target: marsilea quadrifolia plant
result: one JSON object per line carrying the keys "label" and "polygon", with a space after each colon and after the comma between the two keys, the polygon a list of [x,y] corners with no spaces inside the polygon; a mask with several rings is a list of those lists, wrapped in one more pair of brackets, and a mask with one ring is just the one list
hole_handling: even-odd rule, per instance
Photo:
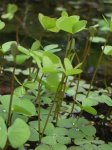
{"label": "marsilea quadrifolia plant", "polygon": [[[93,76],[91,83],[88,88],[88,92],[80,85],[83,84],[80,78],[82,71],[84,61],[87,56],[87,53],[85,57],[81,62],[75,50],[74,51],[75,43],[74,34],[78,33],[86,28],[87,21],[83,20],[80,20],[80,17],[76,15],[68,16],[67,12],[62,12],[61,17],[57,18],[52,18],[39,13],[39,20],[42,26],[46,32],[45,33],[49,32],[53,32],[55,37],[55,33],[62,31],[67,33],[68,38],[68,42],[65,51],[64,58],[60,59],[55,53],[61,50],[56,44],[47,45],[43,47],[40,40],[35,40],[30,49],[24,47],[15,41],[9,41],[1,45],[0,51],[1,57],[3,57],[8,54],[11,54],[13,58],[13,65],[11,87],[11,94],[5,95],[0,95],[0,149],[6,150],[9,146],[13,148],[17,148],[21,150],[25,149],[26,143],[35,142],[35,150],[93,150],[111,150],[112,143],[108,144],[101,140],[95,136],[96,130],[94,126],[86,119],[81,116],[81,112],[85,111],[96,116],[97,112],[94,107],[100,103],[104,103],[108,105],[108,106],[112,106],[112,101],[110,97],[106,94],[99,95],[97,91],[91,91],[91,86],[94,80],[96,74],[97,68]],[[30,64],[28,77],[22,84],[19,80],[16,75],[16,65],[22,65],[26,61],[30,61],[31,65]],[[106,45],[106,44],[102,47],[104,54],[112,55],[112,46]],[[65,100],[65,95],[67,94],[73,98],[73,102],[66,102],[69,100]],[[7,16],[14,17],[9,10],[7,15],[2,16],[2,18],[7,18]],[[0,21],[0,30],[5,27],[5,23],[2,21]],[[71,115],[78,111],[80,112],[80,115],[77,117]],[[78,60],[76,66],[71,65],[74,59]],[[14,89],[14,82],[18,82],[18,87]],[[77,76],[78,80],[74,80]],[[15,7],[13,6],[13,7],[15,11]]]}

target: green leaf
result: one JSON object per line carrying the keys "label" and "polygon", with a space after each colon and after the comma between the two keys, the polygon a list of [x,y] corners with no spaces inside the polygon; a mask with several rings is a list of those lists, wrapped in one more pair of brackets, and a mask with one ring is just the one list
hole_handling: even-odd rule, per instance
{"label": "green leaf", "polygon": [[34,141],[36,142],[39,141],[39,134],[34,128],[30,127],[30,134],[31,132],[30,137],[28,140],[31,141],[35,142]]}
{"label": "green leaf", "polygon": [[94,36],[95,37],[91,37],[90,40],[94,43],[105,43],[106,41],[106,39],[102,37]]}
{"label": "green leaf", "polygon": [[[52,149],[55,150],[67,150],[66,146],[62,144],[56,143],[58,144],[52,145]],[[46,150],[46,149],[45,148],[45,150]]]}
{"label": "green leaf", "polygon": [[8,132],[8,138],[10,143],[13,148],[17,148],[21,146],[29,139],[30,135],[30,130],[27,124],[21,119],[17,118],[14,123],[13,123],[11,127],[9,127]]}
{"label": "green leaf", "polygon": [[17,112],[19,112],[17,113],[23,114],[27,116],[32,116],[36,115],[36,110],[35,106],[30,100],[26,99],[23,99],[18,102],[19,103],[14,104],[13,108],[14,110],[12,111]]}
{"label": "green leaf", "polygon": [[0,20],[0,30],[1,30],[5,27],[5,23],[4,22]]}
{"label": "green leaf", "polygon": [[9,20],[13,19],[15,13],[17,12],[18,8],[16,4],[8,4],[7,11],[6,13],[1,16],[3,19],[9,19]]}
{"label": "green leaf", "polygon": [[15,87],[14,94],[15,95],[18,97],[23,97],[21,96],[25,95],[26,91],[24,87],[22,86],[20,86],[16,88]]}
{"label": "green leaf", "polygon": [[13,14],[18,10],[18,8],[16,4],[8,4],[7,12]]}
{"label": "green leaf", "polygon": [[3,149],[5,147],[7,139],[7,127],[6,127],[4,119],[0,116],[0,149]]}
{"label": "green leaf", "polygon": [[29,56],[22,54],[18,54],[20,55],[16,55],[16,63],[19,65],[24,63],[30,56]]}
{"label": "green leaf", "polygon": [[51,150],[53,149],[49,146],[45,144],[39,144],[41,145],[37,146],[35,150]]}
{"label": "green leaf", "polygon": [[64,128],[56,127],[54,130],[54,131],[51,135],[63,136],[68,134],[68,130]]}
{"label": "green leaf", "polygon": [[32,44],[31,49],[33,51],[35,51],[39,49],[40,47],[40,42],[41,41],[37,40]]}
{"label": "green leaf", "polygon": [[31,51],[30,54],[36,62],[39,68],[41,69],[42,68],[41,63],[42,53],[35,51]]}
{"label": "green leaf", "polygon": [[57,126],[62,127],[70,128],[74,125],[73,124],[70,120],[71,119],[60,119],[58,122]]}
{"label": "green leaf", "polygon": [[29,56],[29,50],[20,45],[17,46],[19,47],[17,47],[19,51]]}
{"label": "green leaf", "polygon": [[46,136],[42,138],[42,143],[50,145],[54,145],[57,144],[56,140],[56,136]]}
{"label": "green leaf", "polygon": [[77,22],[76,21],[75,26],[74,24],[72,31],[73,29],[73,33],[76,33],[84,29],[85,29],[87,22],[88,21],[82,20]]}
{"label": "green leaf", "polygon": [[109,96],[105,95],[101,95],[101,99],[102,101],[100,102],[105,103],[109,106],[112,106],[112,100]]}
{"label": "green leaf", "polygon": [[76,145],[82,145],[90,142],[86,139],[75,139],[74,142]]}
{"label": "green leaf", "polygon": [[54,32],[58,32],[59,30],[56,26],[56,19],[55,18],[51,18],[47,16],[45,16],[42,14],[40,12],[38,17],[40,22],[44,29],[50,31]]}
{"label": "green leaf", "polygon": [[97,146],[90,143],[88,143],[83,146],[84,148],[84,150],[97,150]]}
{"label": "green leaf", "polygon": [[97,112],[93,107],[89,106],[83,106],[83,110],[84,110],[89,113],[95,115],[97,114]]}
{"label": "green leaf", "polygon": [[97,101],[94,101],[90,98],[85,98],[82,102],[82,106],[94,106],[98,104]]}
{"label": "green leaf", "polygon": [[111,16],[110,23],[110,27],[109,25],[110,29],[110,32],[112,32],[112,18]]}
{"label": "green leaf", "polygon": [[[34,105],[30,100],[26,99],[22,99],[18,98],[18,96],[13,95],[12,107],[11,110],[15,112],[19,112],[17,113],[23,114],[27,116],[32,116],[36,114],[36,110]],[[2,103],[4,108],[8,111],[9,110],[10,96],[11,95],[4,95],[6,96],[2,96],[1,99],[1,103]]]}
{"label": "green leaf", "polygon": [[44,47],[44,49],[45,51],[49,51],[53,53],[56,52],[60,51],[62,49],[58,48],[58,44],[51,44]]}
{"label": "green leaf", "polygon": [[57,136],[57,142],[61,144],[70,144],[71,142],[71,138],[69,137],[61,136]]}
{"label": "green leaf", "polygon": [[97,147],[99,148],[96,150],[111,150],[112,149],[111,145],[107,144],[103,144]]}
{"label": "green leaf", "polygon": [[[5,95],[1,97],[1,100],[0,100],[4,108],[4,109],[8,111],[9,110],[10,96],[11,95]],[[20,99],[16,96],[15,95],[13,96],[12,109],[11,109],[13,112],[13,108],[14,104],[18,103]]]}
{"label": "green leaf", "polygon": [[71,128],[68,133],[68,136],[71,138],[78,139],[76,138],[80,139],[84,137],[85,137],[84,133],[82,132],[78,129]]}
{"label": "green leaf", "polygon": [[65,17],[63,16],[68,17],[68,13],[66,11],[62,11],[61,16],[63,17]]}
{"label": "green leaf", "polygon": [[53,62],[52,62],[51,58],[47,57],[48,56],[43,56],[43,60],[41,61],[43,61],[43,65],[42,72],[45,73],[54,73],[58,72],[57,68]]}
{"label": "green leaf", "polygon": [[11,41],[7,42],[2,45],[2,49],[0,50],[4,53],[5,53],[11,50],[11,47],[14,43],[14,45],[17,45],[17,42],[15,41]]}
{"label": "green leaf", "polygon": [[76,69],[81,66],[82,63],[78,64],[74,69],[69,59],[68,58],[64,58],[64,60],[65,72],[66,76],[77,74],[79,74],[83,71],[80,69]]}
{"label": "green leaf", "polygon": [[23,83],[23,86],[29,89],[34,90],[32,89],[37,89],[38,85],[38,82],[37,81],[33,82],[35,81],[27,81]]}
{"label": "green leaf", "polygon": [[84,150],[82,147],[78,146],[72,146],[67,149],[68,150]]}
{"label": "green leaf", "polygon": [[47,83],[46,88],[47,86],[49,90],[50,88],[50,91],[56,92],[57,89],[59,84],[59,75],[55,73],[56,74],[49,74],[46,78],[46,85]]}
{"label": "green leaf", "polygon": [[78,23],[79,17],[80,16],[74,16],[76,15],[68,17],[67,16],[59,17],[61,18],[57,19],[56,24],[57,27],[62,30],[70,33],[73,34],[73,26],[74,26],[77,21]]}
{"label": "green leaf", "polygon": [[[58,65],[60,64],[60,58],[56,55],[50,52],[46,51],[43,53],[43,56],[47,56],[52,62],[53,64]],[[47,63],[47,62],[46,61],[46,63]]]}
{"label": "green leaf", "polygon": [[73,67],[69,59],[68,58],[64,58],[64,62],[65,70],[67,71],[68,70],[72,70],[73,68]]}
{"label": "green leaf", "polygon": [[80,127],[80,130],[87,136],[94,136],[96,134],[96,130],[95,127],[94,127],[90,125],[86,125],[88,126],[84,126]]}
{"label": "green leaf", "polygon": [[108,45],[104,46],[106,47],[102,47],[102,50],[104,50],[104,54],[108,55],[112,55],[112,46]]}

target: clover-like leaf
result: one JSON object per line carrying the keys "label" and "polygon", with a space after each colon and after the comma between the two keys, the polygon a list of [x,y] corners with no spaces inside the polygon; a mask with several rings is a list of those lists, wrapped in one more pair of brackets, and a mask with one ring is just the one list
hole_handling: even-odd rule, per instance
{"label": "clover-like leaf", "polygon": [[2,51],[4,53],[8,52],[8,51],[12,50],[12,46],[15,45],[17,45],[17,42],[15,41],[11,41],[4,43],[2,46],[1,52]]}
{"label": "clover-like leaf", "polygon": [[105,45],[107,46],[101,48],[104,50],[104,54],[108,55],[112,55],[112,46],[109,45]]}
{"label": "clover-like leaf", "polygon": [[40,12],[38,17],[40,22],[44,29],[50,31],[54,32],[58,32],[59,30],[56,26],[56,19],[55,18],[51,18],[47,16],[45,16],[42,14]]}
{"label": "clover-like leaf", "polygon": [[0,30],[1,30],[5,27],[5,23],[4,22],[0,20]]}
{"label": "clover-like leaf", "polygon": [[30,135],[30,130],[28,126],[25,122],[26,121],[24,121],[21,119],[17,118],[12,125],[12,126],[9,127],[8,132],[8,138],[10,143],[13,148],[17,148],[21,146],[29,139]]}
{"label": "clover-like leaf", "polygon": [[0,149],[3,149],[5,146],[7,139],[7,128],[4,120],[0,115]]}
{"label": "clover-like leaf", "polygon": [[3,19],[9,19],[9,20],[13,19],[15,13],[17,12],[18,8],[16,4],[8,4],[7,11],[6,13],[1,16]]}
{"label": "clover-like leaf", "polygon": [[76,15],[68,17],[67,16],[63,16],[58,19],[57,18],[56,24],[58,28],[62,30],[70,33],[73,34],[73,26],[74,26],[77,21],[78,23],[79,17],[80,16],[74,16]]}

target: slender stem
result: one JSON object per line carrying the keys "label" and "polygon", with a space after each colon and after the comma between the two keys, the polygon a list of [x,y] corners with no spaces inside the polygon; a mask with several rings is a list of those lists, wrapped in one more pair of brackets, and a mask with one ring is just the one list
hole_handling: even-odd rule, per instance
{"label": "slender stem", "polygon": [[[15,69],[16,69],[16,64],[14,59],[14,67],[13,67],[13,72],[12,72],[12,80],[11,80],[11,96],[10,95],[9,110],[8,111],[7,125],[9,127],[11,125],[11,115],[12,115],[13,92],[14,92],[14,78],[15,78]],[[14,58],[15,59],[15,58]]]}
{"label": "slender stem", "polygon": [[66,85],[68,77],[65,77],[65,81],[63,82],[63,86],[61,96],[60,94],[58,107],[56,114],[57,112],[56,119],[56,124],[57,126],[58,118],[60,111],[63,100],[66,87]]}
{"label": "slender stem", "polygon": [[[72,114],[74,109],[76,97],[77,97],[79,86],[79,84],[81,76],[79,73],[78,77],[78,81],[76,86],[76,90],[73,103],[71,111],[71,115]],[[76,58],[78,63],[80,63],[80,59],[76,51],[75,52]]]}
{"label": "slender stem", "polygon": [[91,80],[89,88],[87,92],[86,97],[88,97],[90,91],[93,83],[95,79],[98,68],[101,62],[103,56],[103,52],[106,45],[105,45],[98,60],[98,62],[95,70],[93,74],[92,80]]}
{"label": "slender stem", "polygon": [[42,86],[41,81],[42,83],[43,73],[39,81],[38,88],[38,93],[36,99],[36,100],[38,103],[38,124],[39,138],[39,142],[41,142],[41,127],[40,122],[41,118],[40,120],[41,110],[41,90]]}
{"label": "slender stem", "polygon": [[80,75],[78,75],[78,81],[76,87],[76,92],[74,97],[73,106],[72,104],[71,114],[72,114],[75,106],[75,102],[77,95],[79,87],[80,77]]}
{"label": "slender stem", "polygon": [[98,62],[95,70],[93,74],[92,81],[91,79],[90,85],[88,91],[86,95],[87,98],[91,89],[91,87],[95,79],[97,71],[102,59],[105,47],[107,43],[109,36],[109,32],[106,39],[106,40],[103,47],[102,51],[98,60]]}
{"label": "slender stem", "polygon": [[58,86],[57,90],[54,97],[53,102],[50,109],[48,114],[47,117],[43,130],[41,134],[41,138],[40,141],[42,138],[48,123],[49,119],[50,116],[54,106],[56,102],[56,101],[59,91],[63,78],[63,75],[59,85]]}
{"label": "slender stem", "polygon": [[73,36],[71,35],[69,35],[67,45],[66,47],[65,58],[68,57],[71,51],[72,44],[73,40]]}

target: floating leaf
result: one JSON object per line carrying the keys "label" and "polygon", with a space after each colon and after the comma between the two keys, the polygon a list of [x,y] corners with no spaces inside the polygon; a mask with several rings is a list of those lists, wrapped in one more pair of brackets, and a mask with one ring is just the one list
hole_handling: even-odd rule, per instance
{"label": "floating leaf", "polygon": [[111,150],[112,149],[111,145],[107,144],[103,144],[97,147],[99,148],[96,150]]}
{"label": "floating leaf", "polygon": [[96,134],[96,130],[95,127],[91,126],[92,125],[88,125],[86,126],[82,126],[80,129],[85,135],[91,137],[89,136],[94,136]]}
{"label": "floating leaf", "polygon": [[42,138],[42,143],[50,145],[54,145],[57,144],[56,140],[56,136],[46,136]]}
{"label": "floating leaf", "polygon": [[[52,145],[52,150],[66,150],[67,149],[65,145],[57,143],[58,144]],[[45,150],[46,150],[46,149],[45,148]]]}
{"label": "floating leaf", "polygon": [[4,119],[0,116],[0,149],[3,149],[5,147],[7,139],[7,127],[6,127]]}
{"label": "floating leaf", "polygon": [[84,150],[82,147],[78,146],[72,146],[67,149],[68,150]]}
{"label": "floating leaf", "polygon": [[70,144],[71,142],[71,138],[70,137],[58,136],[57,138],[57,142],[61,144]]}
{"label": "floating leaf", "polygon": [[30,134],[31,132],[30,137],[28,140],[30,141],[34,141],[32,142],[37,141],[35,142],[39,141],[39,134],[34,128],[30,127]]}
{"label": "floating leaf", "polygon": [[8,138],[10,143],[13,148],[17,148],[21,146],[29,139],[30,135],[30,130],[28,126],[23,120],[18,118],[19,119],[16,119],[14,123],[13,123],[11,127],[9,127],[8,132]]}
{"label": "floating leaf", "polygon": [[83,106],[83,110],[84,110],[89,113],[95,115],[97,114],[97,112],[93,107],[89,106]]}
{"label": "floating leaf", "polygon": [[39,144],[41,145],[37,146],[35,150],[52,150],[52,147],[49,146],[45,144]]}

